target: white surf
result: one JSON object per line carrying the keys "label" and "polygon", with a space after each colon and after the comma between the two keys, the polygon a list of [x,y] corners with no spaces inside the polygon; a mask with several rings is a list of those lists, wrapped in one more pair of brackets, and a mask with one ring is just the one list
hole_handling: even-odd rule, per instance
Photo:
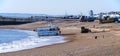
{"label": "white surf", "polygon": [[43,36],[39,37],[37,34],[37,32],[25,30],[21,30],[9,29],[0,29],[0,53],[13,52],[22,50],[29,49],[33,48],[40,47],[48,45],[54,45],[52,44],[62,43],[66,42],[66,39],[65,41],[63,36]]}

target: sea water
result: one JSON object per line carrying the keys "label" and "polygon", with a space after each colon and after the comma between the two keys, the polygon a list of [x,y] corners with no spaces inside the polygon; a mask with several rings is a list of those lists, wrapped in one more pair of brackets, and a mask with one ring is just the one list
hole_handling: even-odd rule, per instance
{"label": "sea water", "polygon": [[55,44],[59,43],[63,43],[67,41],[66,40],[65,41],[63,36],[40,36],[40,38],[37,34],[37,32],[25,30],[10,29],[0,29],[0,53],[12,52],[22,50],[34,48],[43,46]]}

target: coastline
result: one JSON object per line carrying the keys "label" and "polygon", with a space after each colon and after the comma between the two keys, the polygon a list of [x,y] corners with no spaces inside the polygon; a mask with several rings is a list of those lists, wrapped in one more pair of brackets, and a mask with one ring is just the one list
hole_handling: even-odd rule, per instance
{"label": "coastline", "polygon": [[[70,41],[62,44],[57,44],[48,46],[40,47],[32,49],[20,51],[15,52],[7,53],[0,54],[0,56],[31,56],[29,55],[34,56],[105,56],[114,55],[112,56],[120,55],[119,51],[120,45],[119,41],[120,41],[119,35],[120,37],[120,31],[116,31],[114,30],[120,26],[116,26],[116,24],[115,23],[107,24],[109,25],[103,24],[99,24],[96,22],[90,22],[84,23],[76,22],[67,24],[69,23],[67,22],[62,22],[64,23],[59,23],[56,25],[60,26],[62,34],[65,38],[66,39]],[[88,33],[84,34],[80,33],[80,26],[82,25],[86,25],[88,27],[92,27],[95,23],[96,27],[102,27],[106,28],[103,26],[113,26],[115,27],[111,27],[107,28],[112,30],[109,32],[92,33]],[[10,28],[8,27],[12,28],[12,27],[14,28],[21,29],[25,30],[24,29],[32,30],[37,28],[38,27],[42,26],[46,26],[46,25],[39,22],[35,22],[37,23],[27,24],[21,25],[17,26],[19,25],[5,26],[0,26],[0,28]],[[98,39],[94,39],[94,36],[98,36]],[[103,39],[103,35],[105,36]],[[119,23],[118,25],[120,25]]]}

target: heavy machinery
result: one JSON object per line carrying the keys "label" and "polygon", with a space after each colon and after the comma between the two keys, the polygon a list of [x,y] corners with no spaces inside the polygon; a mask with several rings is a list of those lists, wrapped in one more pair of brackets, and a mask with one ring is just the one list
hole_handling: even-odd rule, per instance
{"label": "heavy machinery", "polygon": [[83,25],[81,28],[81,33],[86,33],[91,32],[91,30],[87,28],[86,29]]}

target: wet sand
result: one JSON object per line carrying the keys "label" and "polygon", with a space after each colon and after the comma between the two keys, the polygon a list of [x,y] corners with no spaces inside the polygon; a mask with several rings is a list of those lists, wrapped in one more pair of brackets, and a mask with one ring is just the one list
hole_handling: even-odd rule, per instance
{"label": "wet sand", "polygon": [[[120,54],[120,23],[111,23],[103,24],[99,24],[98,21],[93,22],[89,22],[83,23],[76,20],[57,20],[53,22],[53,24],[58,25],[61,29],[62,34],[61,35],[65,36],[65,39],[68,40],[69,40],[69,42],[61,44],[57,44],[48,46],[41,47],[27,50],[20,51],[8,53],[1,53],[0,56],[119,56]],[[32,23],[20,25],[14,25],[0,26],[0,28],[5,28],[18,29],[29,30],[33,30],[37,28],[38,27],[48,26],[49,25],[44,22],[34,22],[36,23]],[[92,29],[92,33],[80,33],[80,27],[82,26],[86,26],[88,28]],[[96,39],[93,37],[97,36],[98,38]],[[95,28],[92,26],[95,25]],[[63,22],[60,22],[61,21]]]}

